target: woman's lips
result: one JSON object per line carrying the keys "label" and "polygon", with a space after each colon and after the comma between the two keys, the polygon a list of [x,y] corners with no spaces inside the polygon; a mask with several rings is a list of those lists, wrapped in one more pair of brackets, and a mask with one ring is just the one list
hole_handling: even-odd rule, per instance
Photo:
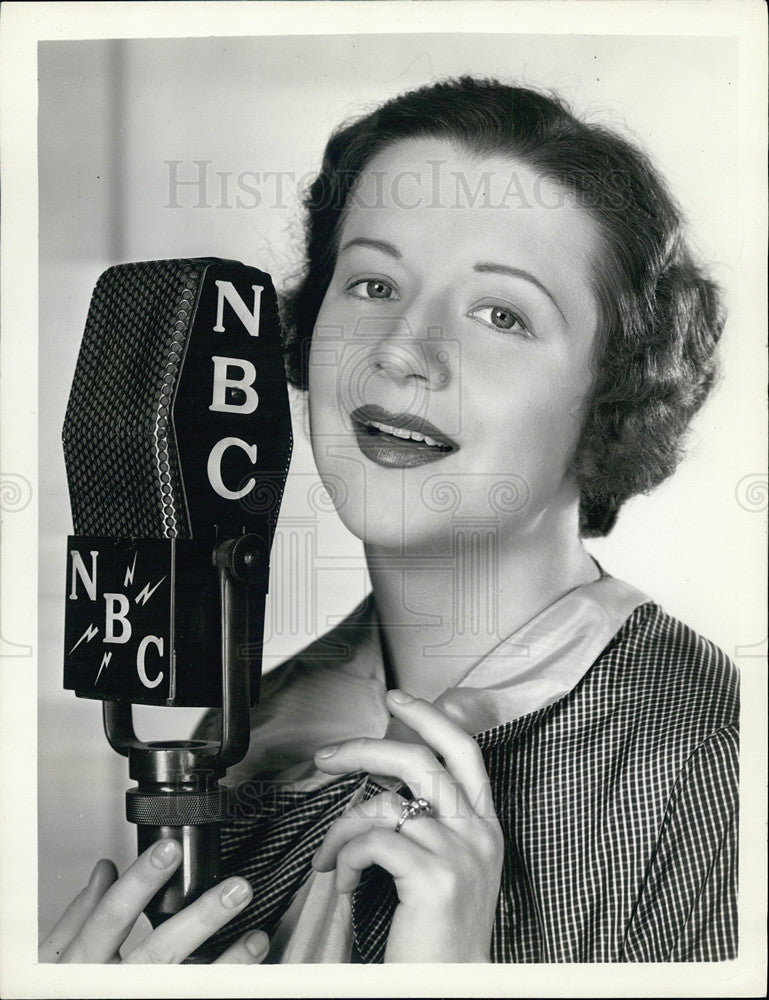
{"label": "woman's lips", "polygon": [[409,468],[440,460],[458,449],[459,445],[432,424],[420,417],[404,413],[394,413],[375,405],[366,405],[353,411],[351,418],[358,445],[363,454],[373,462],[386,467]]}

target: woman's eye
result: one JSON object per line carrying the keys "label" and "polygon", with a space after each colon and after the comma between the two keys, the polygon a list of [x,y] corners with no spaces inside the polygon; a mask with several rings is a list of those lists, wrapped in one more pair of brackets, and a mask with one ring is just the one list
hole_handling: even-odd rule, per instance
{"label": "woman's eye", "polygon": [[482,321],[500,330],[505,331],[511,330],[529,335],[526,325],[516,313],[507,307],[491,305],[484,305],[470,311],[469,315]]}
{"label": "woman's eye", "polygon": [[394,297],[394,289],[389,283],[380,279],[367,279],[358,281],[348,287],[348,291],[355,296],[366,299],[388,299]]}

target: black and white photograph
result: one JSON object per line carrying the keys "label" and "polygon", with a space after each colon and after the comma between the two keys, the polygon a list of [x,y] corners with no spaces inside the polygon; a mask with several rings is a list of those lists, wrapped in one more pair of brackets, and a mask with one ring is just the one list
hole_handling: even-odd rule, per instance
{"label": "black and white photograph", "polygon": [[764,5],[732,2],[289,2],[5,4],[2,13],[2,610],[3,814],[0,848],[0,994],[10,997],[203,996],[753,996],[766,978],[766,58]]}

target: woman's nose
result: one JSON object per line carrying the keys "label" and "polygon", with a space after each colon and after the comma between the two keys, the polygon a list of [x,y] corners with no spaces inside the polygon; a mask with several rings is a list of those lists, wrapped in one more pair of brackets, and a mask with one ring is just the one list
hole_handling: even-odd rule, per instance
{"label": "woman's nose", "polygon": [[445,389],[451,381],[453,351],[442,326],[425,324],[415,328],[413,320],[404,316],[383,327],[381,323],[370,331],[372,335],[368,359],[373,373],[400,385],[408,384],[432,391]]}

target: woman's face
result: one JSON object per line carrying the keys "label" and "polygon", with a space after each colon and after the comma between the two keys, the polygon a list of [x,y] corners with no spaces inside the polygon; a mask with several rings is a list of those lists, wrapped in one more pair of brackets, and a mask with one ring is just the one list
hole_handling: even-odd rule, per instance
{"label": "woman's face", "polygon": [[372,160],[351,197],[341,229],[336,267],[317,319],[310,356],[309,393],[312,445],[318,468],[348,529],[370,544],[403,552],[446,551],[457,524],[499,529],[506,541],[550,531],[576,513],[578,493],[569,468],[582,423],[599,312],[590,274],[598,252],[598,232],[593,220],[562,191],[519,162],[501,157],[477,157],[446,141],[419,138],[394,144]]}

